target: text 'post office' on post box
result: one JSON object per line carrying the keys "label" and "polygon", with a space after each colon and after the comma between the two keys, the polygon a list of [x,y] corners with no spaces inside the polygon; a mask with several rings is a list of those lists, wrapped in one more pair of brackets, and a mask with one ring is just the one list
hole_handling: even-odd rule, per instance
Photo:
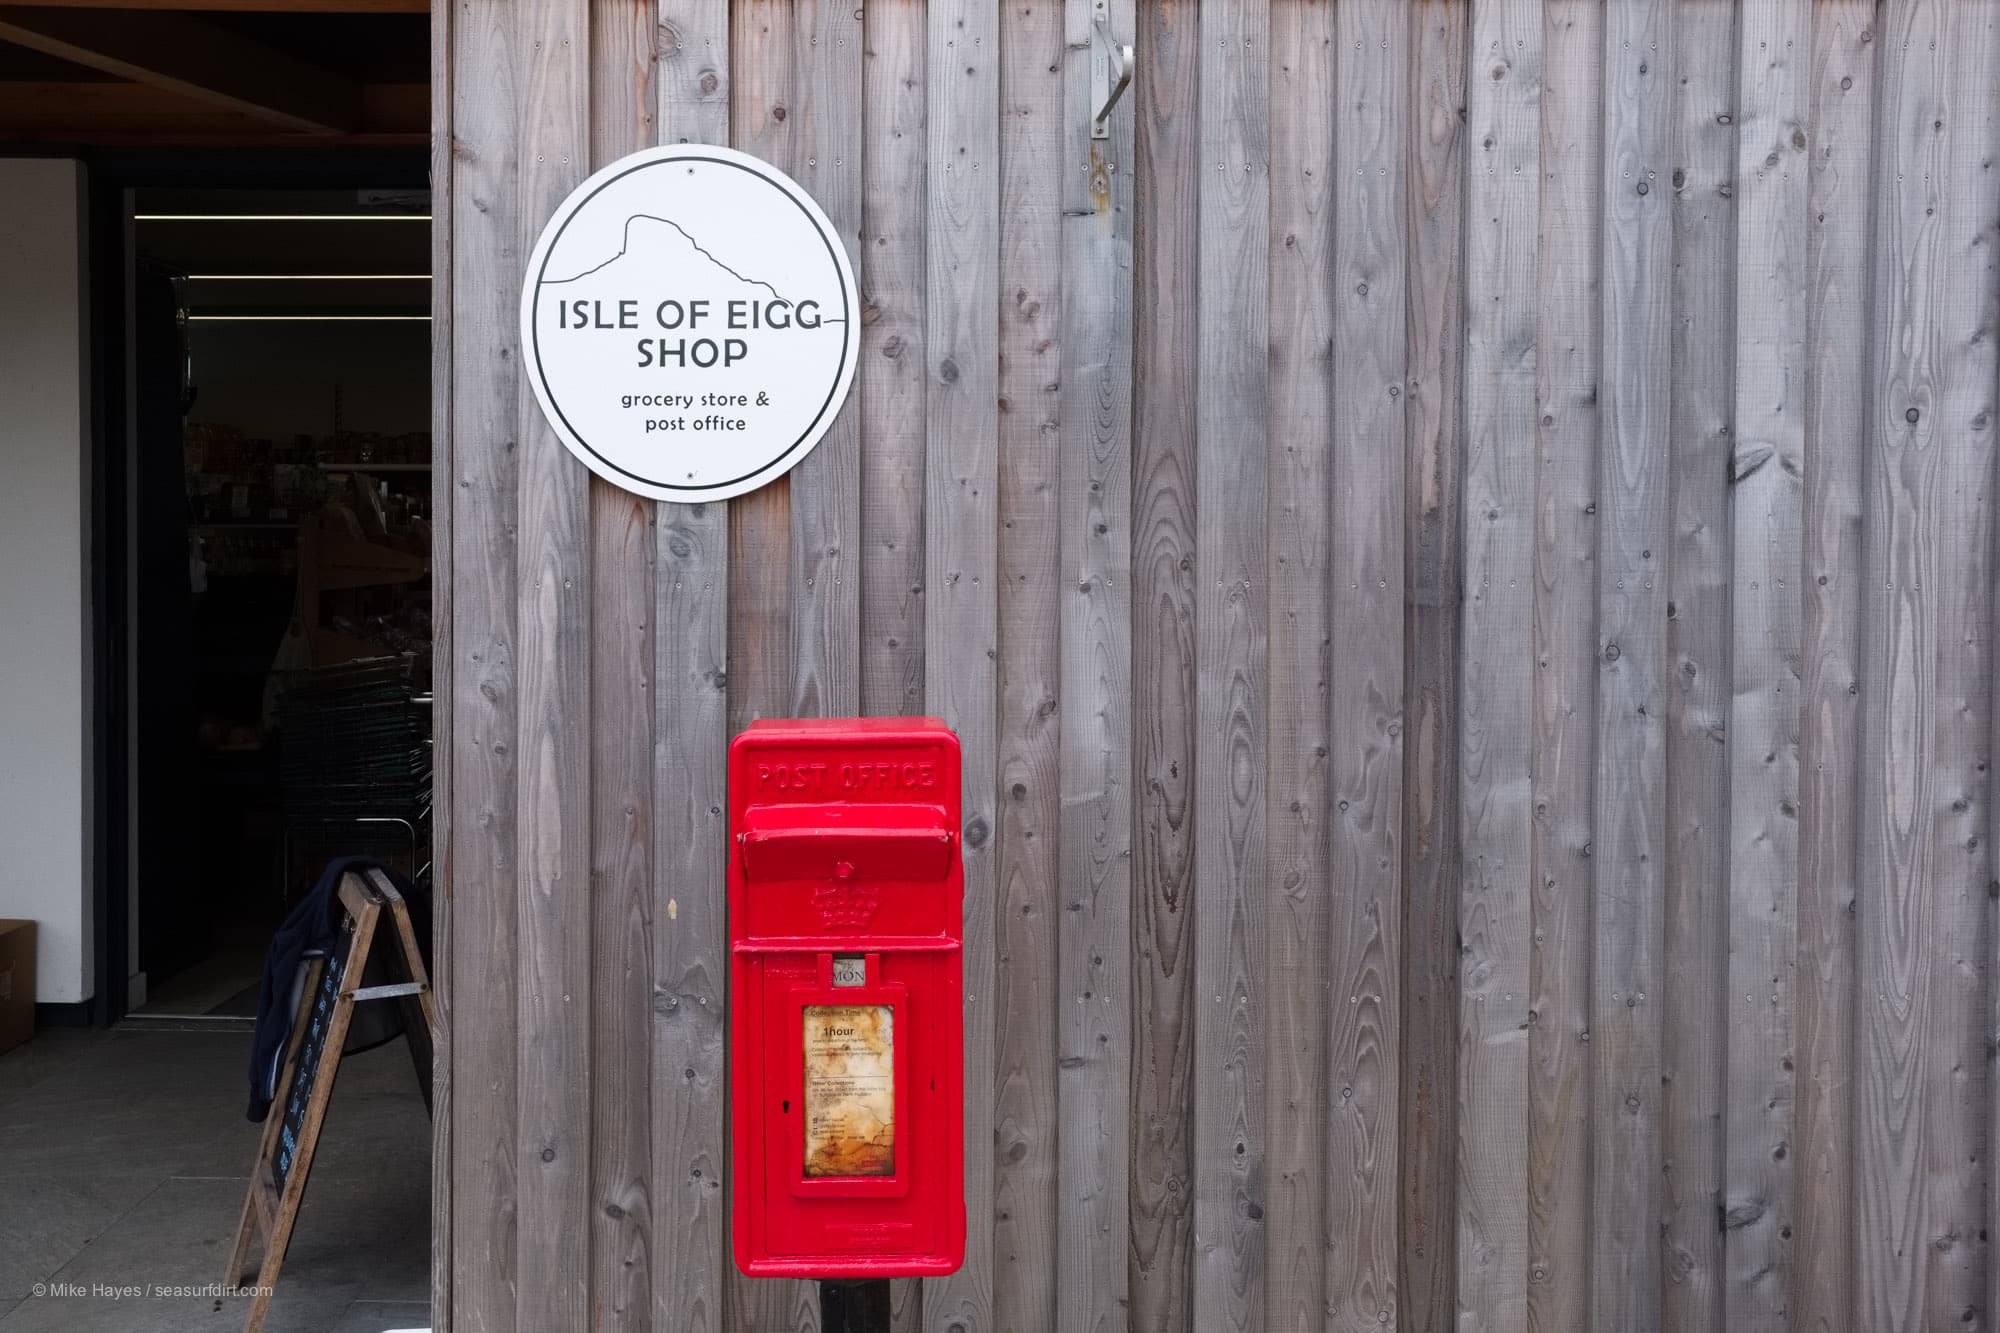
{"label": "text 'post office' on post box", "polygon": [[729,876],[735,1257],[747,1275],[837,1278],[942,1275],[960,1267],[965,1244],[962,1084],[961,956],[963,871],[959,838],[961,774],[958,738],[935,718],[761,721],[734,740],[729,769],[731,848]]}

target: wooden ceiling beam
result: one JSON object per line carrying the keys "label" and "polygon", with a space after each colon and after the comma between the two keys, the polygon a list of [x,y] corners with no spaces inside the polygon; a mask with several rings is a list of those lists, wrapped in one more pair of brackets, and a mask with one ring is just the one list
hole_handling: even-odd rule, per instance
{"label": "wooden ceiling beam", "polygon": [[98,71],[194,99],[294,131],[342,133],[357,129],[361,113],[361,92],[353,80],[316,68],[263,44],[182,14],[162,11],[133,11],[111,17],[78,8],[0,7],[0,41],[11,42]]}
{"label": "wooden ceiling beam", "polygon": [[428,135],[428,90],[424,84],[369,84],[361,87],[362,113],[355,133],[333,137],[280,129],[248,116],[144,85],[116,82],[54,82],[0,81],[0,143],[154,146],[331,143],[346,145],[426,142]]}

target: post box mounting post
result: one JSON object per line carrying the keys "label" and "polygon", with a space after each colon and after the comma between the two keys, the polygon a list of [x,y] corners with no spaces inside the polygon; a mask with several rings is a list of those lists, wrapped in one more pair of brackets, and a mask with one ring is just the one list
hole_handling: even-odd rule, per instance
{"label": "post box mounting post", "polygon": [[851,1280],[830,1279],[820,1281],[821,1333],[890,1333],[891,1325],[890,1285],[888,1279],[869,1279]]}

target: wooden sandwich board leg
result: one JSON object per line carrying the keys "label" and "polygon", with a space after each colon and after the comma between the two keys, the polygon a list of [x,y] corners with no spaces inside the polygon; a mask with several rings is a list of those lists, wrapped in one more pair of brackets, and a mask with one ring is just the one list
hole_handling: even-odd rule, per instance
{"label": "wooden sandwich board leg", "polygon": [[[340,884],[339,897],[351,934],[343,925],[342,940],[346,950],[337,979],[338,991],[311,1076],[311,1094],[298,1123],[292,1160],[282,1191],[273,1183],[272,1164],[280,1148],[288,1112],[281,1097],[268,1114],[229,1262],[228,1284],[240,1283],[254,1241],[262,1237],[262,1260],[244,1333],[258,1333],[267,1314],[302,1198],[356,1002],[393,999],[399,1004],[427,1110],[431,1108],[435,1003],[405,901],[381,872],[370,872],[367,881],[350,874]],[[305,1033],[315,1004],[325,999],[321,992],[336,980],[325,975],[334,958],[313,961],[296,1011],[279,1090],[289,1092],[295,1083]],[[395,927],[389,956],[402,978],[382,986],[362,985],[376,930],[385,910]]]}
{"label": "wooden sandwich board leg", "polygon": [[245,1210],[257,1214],[264,1240],[262,1261],[244,1333],[259,1333],[268,1310],[303,1195],[319,1131],[329,1099],[352,1014],[356,988],[363,975],[380,908],[380,899],[363,890],[357,877],[349,876],[340,885],[339,896],[355,927],[341,982],[341,992],[328,1025],[323,1048],[324,1075],[316,1077],[282,1195],[270,1184],[269,1149],[275,1147],[276,1135],[267,1125],[266,1144],[254,1165]]}
{"label": "wooden sandwich board leg", "polygon": [[398,1000],[411,1055],[428,1114],[432,1114],[434,1052],[432,1035],[436,1029],[435,1002],[407,906],[395,886],[378,870],[370,873],[371,886],[386,902],[403,958],[405,976],[418,987],[414,994],[399,996]]}

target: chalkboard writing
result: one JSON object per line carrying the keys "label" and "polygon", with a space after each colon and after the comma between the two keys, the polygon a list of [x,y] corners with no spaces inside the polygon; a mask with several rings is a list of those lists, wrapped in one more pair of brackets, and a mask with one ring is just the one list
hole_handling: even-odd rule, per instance
{"label": "chalkboard writing", "polygon": [[[403,1012],[405,1033],[428,1108],[436,1015],[415,929],[400,891],[380,870],[344,875],[337,890],[343,916],[336,943],[321,964],[317,981],[296,1002],[291,1060],[284,1081],[284,1107],[267,1116],[231,1252],[229,1270],[231,1286],[243,1279],[253,1247],[261,1241],[263,1254],[245,1333],[259,1333],[302,1201],[318,1139],[357,1004],[393,999]],[[379,956],[386,962],[389,984],[361,985],[372,960]]]}
{"label": "chalkboard writing", "polygon": [[340,995],[345,969],[355,939],[355,923],[350,916],[343,921],[340,937],[325,962],[314,1000],[304,1020],[306,1026],[297,1048],[293,1073],[271,1166],[273,1183],[281,1194],[299,1146],[334,1011]]}

